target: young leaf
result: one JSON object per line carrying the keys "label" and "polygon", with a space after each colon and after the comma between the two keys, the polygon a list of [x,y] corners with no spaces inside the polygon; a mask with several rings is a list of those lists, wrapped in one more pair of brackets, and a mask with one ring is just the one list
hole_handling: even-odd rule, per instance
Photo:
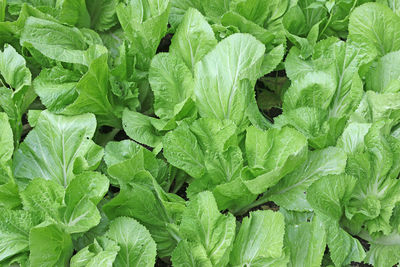
{"label": "young leaf", "polygon": [[400,40],[397,35],[400,31],[400,18],[395,14],[386,6],[376,3],[366,3],[353,11],[350,17],[349,26],[349,34],[348,38],[356,45],[363,48],[370,54],[368,58],[373,59],[374,55],[383,56],[390,52],[396,51],[400,49]]}
{"label": "young leaf", "polygon": [[32,47],[36,49],[45,56],[58,61],[87,65],[87,61],[85,57],[85,51],[88,47],[85,41],[84,34],[76,28],[68,27],[52,21],[37,18],[33,17],[29,17],[26,22],[21,35],[20,43],[24,46],[29,48]]}
{"label": "young leaf", "polygon": [[29,232],[35,221],[32,217],[31,213],[27,211],[21,210],[12,210],[0,208],[1,215],[0,218],[0,263],[5,259],[22,252],[28,251],[29,241]]}
{"label": "young leaf", "polygon": [[[229,260],[229,255],[233,242],[235,234],[235,223],[233,215],[226,216],[219,213],[215,200],[211,192],[206,191],[199,194],[189,202],[189,204],[182,216],[182,221],[179,230],[182,237],[185,241],[182,241],[174,251],[172,255],[172,261],[175,266],[198,266],[197,264],[204,266],[225,266]],[[196,265],[186,262],[187,258],[192,258],[192,261],[197,263]],[[187,245],[181,245],[182,242],[187,242]]]}
{"label": "young leaf", "polygon": [[117,243],[120,248],[115,260],[113,266],[140,266],[149,267],[154,266],[156,254],[156,245],[148,230],[134,219],[126,217],[120,217],[115,219],[110,223],[110,227],[106,234],[106,236]]}
{"label": "young leaf", "polygon": [[225,119],[232,120],[238,127],[242,127],[245,122],[244,114],[248,104],[248,98],[257,78],[259,74],[265,49],[263,45],[252,36],[247,34],[235,34],[225,39],[218,44],[215,49],[205,56],[201,61],[196,64],[195,71],[195,86],[196,104],[202,117],[209,117],[216,118],[221,120]]}
{"label": "young leaf", "polygon": [[112,267],[116,257],[120,249],[116,242],[109,239],[103,236],[96,238],[93,243],[77,252],[71,259],[70,264],[71,267],[98,267],[96,266]]}
{"label": "young leaf", "polygon": [[181,23],[178,28],[171,41],[170,53],[181,58],[189,69],[194,73],[195,64],[200,61],[203,57],[217,45],[217,41],[214,36],[212,29],[200,12],[190,7],[186,12]]}
{"label": "young leaf", "polygon": [[340,174],[344,172],[347,158],[345,153],[341,149],[334,147],[329,147],[322,150],[317,150],[310,152],[306,161],[294,171],[282,178],[277,185],[268,190],[268,199],[270,199],[280,206],[290,210],[303,211],[308,211],[312,209],[306,199],[306,192],[309,186],[315,181],[321,177],[333,174]]}
{"label": "young leaf", "polygon": [[66,206],[60,209],[61,216],[65,229],[69,233],[76,233],[85,232],[97,225],[100,221],[100,214],[96,206],[108,191],[109,183],[107,178],[99,173],[91,172],[85,172],[76,176],[70,183],[66,189],[64,201]]}
{"label": "young leaf", "polygon": [[[243,266],[247,265],[252,266],[267,266],[272,263],[279,264],[275,261],[283,256],[283,242],[285,229],[284,224],[284,216],[280,213],[269,211],[257,211],[250,213],[249,217],[244,218],[234,242],[233,249],[230,255],[230,266]],[[284,260],[278,265],[281,266],[286,261]]]}
{"label": "young leaf", "polygon": [[181,217],[184,207],[184,201],[177,195],[165,193],[156,182],[149,172],[145,171],[138,171],[131,179],[128,183],[121,185],[121,190],[119,194],[109,202],[102,207],[108,218],[113,219],[117,217],[124,216],[132,217],[141,223],[148,229],[157,245],[158,255],[162,257],[170,255],[172,251],[175,247],[179,238],[176,233],[176,221]]}
{"label": "young leaf", "polygon": [[159,53],[152,59],[149,74],[149,80],[154,96],[154,111],[157,116],[162,119],[170,119],[174,117],[175,106],[181,103],[193,94],[193,86],[194,84],[191,72],[181,59],[170,53]]}
{"label": "young leaf", "polygon": [[14,156],[14,173],[17,178],[24,179],[33,179],[38,177],[54,181],[66,187],[74,176],[73,169],[74,163],[79,156],[84,156],[88,151],[90,143],[96,127],[96,121],[94,115],[90,114],[86,114],[70,117],[58,115],[54,115],[47,111],[43,111],[38,120],[36,127],[27,136]]}
{"label": "young leaf", "polygon": [[30,254],[29,258],[31,265],[48,267],[55,266],[66,266],[68,263],[73,251],[73,246],[71,238],[68,234],[64,232],[61,228],[54,224],[41,224],[31,229],[29,236],[29,242]]}

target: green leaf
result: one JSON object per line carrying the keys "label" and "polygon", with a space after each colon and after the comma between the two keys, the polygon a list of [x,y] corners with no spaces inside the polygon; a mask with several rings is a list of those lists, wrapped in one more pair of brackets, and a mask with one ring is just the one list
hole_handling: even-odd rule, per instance
{"label": "green leaf", "polygon": [[137,154],[140,149],[140,145],[130,140],[123,140],[119,142],[112,141],[107,143],[105,147],[105,153],[104,160],[108,167],[115,165],[124,161],[130,159],[135,155]]}
{"label": "green leaf", "polygon": [[171,0],[171,7],[169,19],[170,22],[172,27],[175,28],[180,24],[187,10],[191,8],[195,9],[204,14],[204,12],[203,5],[204,1],[196,0],[186,0],[182,1],[180,0]]}
{"label": "green leaf", "polygon": [[390,223],[390,218],[396,205],[400,200],[396,192],[400,189],[400,184],[397,179],[399,171],[397,160],[399,156],[398,149],[400,146],[399,140],[394,140],[385,136],[385,124],[382,122],[373,124],[364,138],[364,151],[355,151],[353,155],[349,158],[347,172],[358,178],[358,182],[354,190],[353,194],[346,207],[346,216],[351,222],[353,229],[361,230],[362,225],[371,234],[378,232],[389,234],[392,230]]}
{"label": "green leaf", "polygon": [[76,85],[76,89],[79,95],[71,105],[67,106],[63,113],[69,115],[75,115],[87,112],[93,113],[97,116],[100,125],[107,125],[119,128],[120,126],[120,122],[116,115],[118,110],[112,106],[108,97],[109,89],[109,74],[107,62],[107,54],[103,54],[92,61],[87,72]]}
{"label": "green leaf", "polygon": [[90,25],[90,17],[88,11],[86,7],[86,1],[84,0],[64,0],[61,5],[60,7],[61,9],[58,18],[61,22],[69,24],[74,26],[88,28]]}
{"label": "green leaf", "polygon": [[66,206],[60,209],[60,213],[66,232],[71,233],[76,233],[85,232],[97,225],[100,221],[100,214],[96,206],[108,191],[109,183],[107,178],[100,173],[92,172],[85,172],[76,176],[70,183],[66,189],[64,201]]}
{"label": "green leaf", "polygon": [[8,116],[4,113],[0,112],[0,123],[2,131],[1,130],[0,137],[0,163],[4,164],[12,158],[14,148],[13,139],[13,134],[8,120]]}
{"label": "green leaf", "polygon": [[20,43],[24,46],[29,48],[32,47],[36,49],[45,56],[58,61],[87,65],[87,59],[86,61],[85,51],[88,47],[85,41],[84,35],[78,29],[69,27],[47,20],[32,17],[28,17],[22,31],[21,36]]}
{"label": "green leaf", "polygon": [[107,237],[117,242],[120,249],[113,265],[114,266],[142,266],[149,267],[154,266],[156,254],[156,245],[148,230],[134,219],[125,217],[120,217],[115,219],[110,223],[110,227],[106,234]]}
{"label": "green leaf", "polygon": [[347,175],[329,175],[324,177],[323,177],[312,184],[307,191],[307,199],[317,215],[321,217],[327,232],[327,243],[330,250],[330,256],[336,266],[348,265],[351,261],[360,262],[365,258],[365,252],[362,246],[358,240],[354,238],[339,226],[339,221],[343,215],[344,211],[344,205],[349,199],[356,184],[356,180],[354,177]]}
{"label": "green leaf", "polygon": [[254,36],[258,40],[264,44],[268,45],[273,41],[275,37],[274,33],[262,27],[240,15],[235,12],[229,11],[222,16],[221,22],[223,26],[230,27],[235,27],[242,33],[248,33]]}
{"label": "green leaf", "polygon": [[233,122],[228,120],[221,121],[217,119],[209,118],[200,118],[194,122],[190,127],[190,129],[195,135],[198,141],[202,151],[219,152],[223,152],[231,143],[235,143],[236,137],[235,135],[237,128]]}
{"label": "green leaf", "polygon": [[151,147],[155,147],[160,144],[163,136],[153,125],[153,124],[157,119],[150,117],[138,112],[132,111],[125,109],[122,116],[122,122],[123,128],[128,136],[137,142],[147,145]]}
{"label": "green leaf", "polygon": [[375,238],[373,238],[363,231],[360,235],[369,242],[371,246],[366,256],[365,262],[366,262],[374,266],[390,267],[395,265],[400,262],[400,235],[395,232],[388,235]]}
{"label": "green leaf", "polygon": [[45,224],[43,225],[39,225],[31,229],[29,236],[29,243],[30,255],[29,259],[32,266],[42,266],[46,267],[57,266],[67,266],[69,262],[70,257],[72,256],[73,248],[71,237],[56,225],[54,224]]}
{"label": "green leaf", "polygon": [[[179,228],[179,231],[183,239],[187,241],[188,250],[181,245],[176,248],[172,255],[172,261],[175,266],[207,266],[225,266],[229,260],[229,255],[234,239],[236,226],[234,217],[231,215],[226,216],[219,213],[215,200],[211,192],[206,191],[199,194],[189,202],[188,206],[182,216],[182,221]],[[180,261],[185,258],[192,258],[196,265]],[[182,256],[180,254],[188,254],[190,255]]]}
{"label": "green leaf", "polygon": [[252,36],[247,34],[235,34],[225,39],[218,44],[215,49],[206,55],[201,61],[196,64],[195,71],[195,86],[196,104],[202,117],[209,117],[216,118],[221,120],[225,119],[232,120],[238,127],[242,127],[245,122],[244,114],[248,104],[250,93],[259,75],[265,49],[263,45]]}
{"label": "green leaf", "polygon": [[120,249],[116,242],[109,239],[103,236],[95,239],[93,243],[77,252],[71,259],[70,264],[71,267],[95,267],[97,266],[112,267],[116,257]]}
{"label": "green leaf", "polygon": [[171,45],[169,50],[171,54],[181,58],[189,69],[194,73],[195,64],[200,61],[203,57],[217,45],[217,41],[214,36],[212,29],[200,12],[190,7],[186,12],[181,23],[178,28],[171,41]]}
{"label": "green leaf", "polygon": [[52,112],[61,112],[65,109],[67,105],[74,102],[78,96],[78,92],[76,90],[76,86],[81,77],[79,73],[66,69],[59,67],[55,67],[51,69],[43,69],[33,82],[33,88],[40,98],[41,102]]}
{"label": "green leaf", "polygon": [[286,217],[286,233],[285,244],[289,247],[291,260],[288,266],[297,266],[297,265],[317,267],[321,266],[321,262],[325,251],[326,243],[326,235],[325,228],[322,221],[318,216],[314,215],[310,223],[310,219],[302,220],[298,221],[292,220]]}
{"label": "green leaf", "polygon": [[39,178],[38,178],[31,181],[25,189],[20,194],[25,211],[26,210],[30,211],[34,216],[42,221],[47,219],[59,221],[59,209],[63,203],[64,193],[64,189],[60,185],[53,181],[49,181]]}
{"label": "green leaf", "polygon": [[157,116],[162,119],[170,119],[174,117],[175,113],[175,107],[193,94],[193,86],[194,84],[191,72],[181,59],[170,53],[159,53],[152,59],[149,74],[149,80],[154,96],[154,111]]}
{"label": "green leaf", "polygon": [[323,109],[328,108],[334,94],[336,90],[336,81],[329,74],[322,72],[311,72],[304,76],[304,78],[294,81],[291,86],[285,94],[284,98],[283,109],[286,110],[291,110],[297,108],[306,106],[311,107],[317,107]]}
{"label": "green leaf", "polygon": [[109,29],[117,23],[116,11],[116,7],[119,1],[114,0],[108,1],[110,0],[103,0],[101,1],[97,1],[95,2],[91,1],[87,1],[87,9],[89,13],[90,17],[90,24],[93,29],[100,31],[104,31]]}
{"label": "green leaf", "polygon": [[70,117],[58,115],[54,115],[46,111],[42,111],[36,126],[27,136],[14,156],[14,173],[17,178],[32,179],[40,177],[45,179],[54,181],[66,187],[74,176],[73,169],[74,163],[79,156],[83,156],[88,152],[96,126],[96,121],[94,115],[88,114]]}
{"label": "green leaf", "polygon": [[307,142],[305,138],[302,134],[291,128],[287,127],[280,129],[271,129],[267,131],[260,130],[254,127],[247,128],[246,143],[246,154],[249,166],[249,167],[253,168],[256,174],[254,179],[247,179],[245,182],[246,186],[255,194],[263,193],[268,188],[274,185],[285,175],[291,172],[303,162],[307,154]]}
{"label": "green leaf", "polygon": [[204,156],[200,146],[199,145],[195,135],[191,132],[189,128],[186,124],[183,124],[173,131],[167,133],[163,139],[164,155],[170,164],[183,170],[193,177],[196,178],[200,178],[204,174],[205,170]]}
{"label": "green leaf", "polygon": [[233,266],[265,266],[268,264],[281,257],[283,253],[283,242],[285,230],[284,218],[281,213],[270,211],[256,211],[250,213],[249,217],[245,217],[242,222],[234,243],[230,258],[230,265]]}
{"label": "green leaf", "polygon": [[233,0],[231,4],[231,9],[233,10],[247,19],[259,25],[263,26],[267,20],[274,20],[282,16],[286,9],[286,1],[281,2],[277,0],[267,1],[245,0],[246,1],[240,0]]}
{"label": "green leaf", "polygon": [[268,190],[268,198],[276,203],[280,206],[290,210],[303,211],[308,211],[312,209],[306,199],[306,192],[308,188],[313,182],[326,175],[339,174],[344,173],[347,158],[345,153],[341,149],[334,147],[325,148],[327,149],[311,151],[306,161],[294,171],[282,178],[277,185]]}
{"label": "green leaf", "polygon": [[31,215],[28,211],[20,210],[11,210],[0,208],[1,215],[0,218],[0,262],[12,256],[16,255],[21,252],[28,251],[29,241],[29,232],[32,226],[33,227],[35,222]]}
{"label": "green leaf", "polygon": [[355,9],[350,16],[349,27],[349,34],[348,38],[357,46],[362,48],[369,52],[368,58],[374,59],[374,55],[383,56],[390,52],[396,51],[400,49],[400,39],[397,37],[400,30],[400,18],[387,7],[377,3],[367,3]]}
{"label": "green leaf", "polygon": [[108,218],[113,219],[117,217],[124,216],[132,217],[138,221],[148,229],[157,245],[158,256],[162,257],[170,255],[172,251],[176,246],[178,240],[175,223],[181,216],[185,206],[183,199],[176,195],[167,193],[163,191],[148,171],[139,171],[126,183],[121,185],[121,190],[119,194],[109,202],[102,207]]}
{"label": "green leaf", "polygon": [[397,15],[399,15],[400,13],[400,2],[397,0],[377,0],[376,2],[381,4],[386,5],[393,10],[396,14]]}
{"label": "green leaf", "polygon": [[0,73],[3,77],[5,82],[12,88],[14,89],[14,94],[16,94],[20,91],[25,87],[31,85],[31,74],[30,70],[26,66],[26,62],[24,58],[19,54],[16,51],[11,45],[6,44],[2,53],[0,50]]}
{"label": "green leaf", "polygon": [[155,55],[156,51],[161,39],[165,34],[167,30],[169,7],[169,0],[164,0],[160,1],[150,0],[141,1],[137,0],[130,0],[125,3],[118,3],[116,10],[119,21],[126,35],[126,38],[133,44],[132,51],[137,57],[137,69],[146,70],[149,68],[151,58]]}
{"label": "green leaf", "polygon": [[9,181],[8,183],[0,185],[0,208],[7,208],[11,210],[21,206],[21,198],[20,198],[18,186],[13,182],[15,181]]}
{"label": "green leaf", "polygon": [[371,67],[371,68],[366,76],[366,90],[372,90],[379,93],[392,92],[398,92],[400,89],[399,79],[400,77],[400,70],[398,67],[398,63],[400,63],[400,52],[396,51],[397,52],[391,52],[382,57],[379,58],[377,64]]}

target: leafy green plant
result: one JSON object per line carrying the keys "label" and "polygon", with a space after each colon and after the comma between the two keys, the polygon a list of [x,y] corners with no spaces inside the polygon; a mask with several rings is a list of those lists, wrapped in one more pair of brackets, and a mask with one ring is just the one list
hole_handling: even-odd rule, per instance
{"label": "leafy green plant", "polygon": [[333,0],[103,0],[99,1],[79,0],[0,0],[0,266],[60,267],[109,266],[261,267],[270,266],[365,266],[390,267],[400,263],[400,13],[399,1]]}

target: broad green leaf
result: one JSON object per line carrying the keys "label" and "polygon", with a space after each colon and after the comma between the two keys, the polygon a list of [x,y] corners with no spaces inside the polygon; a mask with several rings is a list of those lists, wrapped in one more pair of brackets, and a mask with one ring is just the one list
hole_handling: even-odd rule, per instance
{"label": "broad green leaf", "polygon": [[275,36],[273,32],[271,32],[264,28],[238,14],[231,11],[224,14],[221,20],[222,25],[229,27],[236,27],[242,33],[248,33],[254,36],[258,40],[264,44],[270,44],[274,40]]}
{"label": "broad green leaf", "polygon": [[86,5],[86,1],[84,0],[64,0],[59,8],[60,8],[60,11],[57,17],[61,22],[65,23],[82,28],[82,27],[87,28],[89,28],[90,24],[90,18]]}
{"label": "broad green leaf", "polygon": [[250,213],[249,217],[244,218],[234,242],[233,248],[230,255],[230,266],[265,266],[276,259],[278,259],[282,256],[283,250],[283,242],[285,230],[284,218],[281,213],[270,211],[256,211]]}
{"label": "broad green leaf", "polygon": [[31,266],[41,266],[45,267],[60,266],[68,266],[69,261],[73,251],[73,246],[71,238],[68,234],[63,231],[60,227],[55,224],[41,224],[31,229],[29,236],[29,243],[30,255],[29,257]]}
{"label": "broad green leaf", "polygon": [[64,201],[66,206],[60,209],[60,215],[66,231],[69,233],[76,233],[85,232],[97,225],[100,221],[100,214],[96,206],[104,196],[108,190],[109,184],[108,179],[100,173],[92,172],[85,172],[76,176],[70,183],[66,189]]}
{"label": "broad green leaf", "polygon": [[145,115],[141,113],[129,110],[128,108],[123,111],[122,122],[123,128],[128,136],[137,142],[147,145],[151,147],[155,147],[160,144],[162,139],[162,135],[152,124],[156,119]]}
{"label": "broad green leaf", "polygon": [[132,158],[133,156],[137,154],[140,149],[140,145],[130,140],[123,140],[119,142],[112,141],[108,143],[105,147],[105,153],[104,160],[108,167],[110,167],[116,164],[120,163],[124,161]]}
{"label": "broad green leaf", "polygon": [[189,8],[176,32],[171,40],[170,53],[178,57],[182,58],[187,67],[193,72],[195,68],[195,64],[200,61],[203,57],[217,45],[217,42],[214,36],[212,29],[200,12],[194,8]]}
{"label": "broad green leaf", "polygon": [[116,242],[108,239],[108,238],[102,236],[95,239],[93,243],[77,252],[71,259],[70,264],[71,267],[98,267],[96,266],[112,267],[116,257],[120,249]]}
{"label": "broad green leaf", "polygon": [[346,216],[351,222],[353,229],[361,230],[362,225],[371,234],[378,232],[382,232],[388,235],[392,230],[390,224],[390,220],[393,210],[400,199],[397,193],[400,187],[397,177],[399,172],[398,159],[400,155],[398,151],[400,144],[398,140],[394,140],[389,137],[385,137],[385,125],[383,121],[379,123],[373,123],[363,140],[363,145],[364,149],[361,151],[354,151],[348,161],[347,172],[358,178],[358,182],[351,197],[346,207]]}
{"label": "broad green leaf", "polygon": [[0,208],[1,215],[0,218],[0,262],[12,256],[16,255],[21,252],[28,251],[29,241],[29,233],[30,229],[34,226],[35,221],[32,217],[31,213],[27,211],[21,210],[11,210]]}
{"label": "broad green leaf", "polygon": [[202,151],[219,152],[223,152],[230,143],[235,142],[235,135],[237,128],[232,121],[225,120],[221,121],[217,119],[209,118],[200,118],[193,123],[190,127],[190,129],[195,135],[198,141]]}
{"label": "broad green leaf", "polygon": [[386,5],[393,10],[396,14],[396,15],[400,15],[400,1],[396,0],[377,0],[376,2],[381,4]]}
{"label": "broad green leaf", "polygon": [[[350,44],[340,41],[336,38],[328,38],[317,43],[314,50],[313,59],[306,61],[302,59],[298,49],[292,48],[286,60],[286,70],[293,83],[284,97],[284,111],[282,115],[275,119],[275,125],[291,125],[304,134],[309,140],[310,146],[317,149],[324,148],[335,145],[337,138],[341,135],[344,128],[349,117],[358,106],[363,96],[363,85],[358,73],[360,66],[365,62],[366,54],[358,48]],[[321,72],[321,76],[315,74]],[[316,93],[313,88],[315,86]]]}
{"label": "broad green leaf", "polygon": [[342,136],[338,139],[337,146],[343,149],[343,151],[347,153],[348,154],[354,154],[358,152],[363,152],[364,150],[364,140],[365,136],[368,132],[372,124],[368,123],[361,123],[351,122],[346,128],[343,132]]}
{"label": "broad green leaf", "polygon": [[307,142],[304,136],[294,129],[287,127],[280,129],[271,129],[267,131],[260,130],[254,127],[247,128],[246,143],[246,154],[249,166],[254,169],[256,174],[254,179],[247,179],[245,182],[246,186],[255,194],[263,193],[268,188],[274,185],[285,175],[291,172],[303,162],[307,154]]}
{"label": "broad green leaf", "polygon": [[90,17],[90,24],[93,29],[100,31],[104,31],[109,29],[117,23],[116,11],[116,7],[119,1],[115,0],[103,0],[101,1],[87,1],[87,9],[89,13]]}
{"label": "broad green leaf", "polygon": [[259,75],[265,49],[263,45],[252,36],[247,34],[235,34],[225,39],[218,44],[215,49],[206,55],[201,61],[196,64],[195,71],[195,86],[196,104],[202,117],[208,117],[232,120],[240,128],[245,122],[244,116],[254,84]]}
{"label": "broad green leaf", "polygon": [[285,229],[286,231],[285,244],[290,248],[290,261],[288,266],[293,267],[298,265],[303,266],[317,267],[321,266],[321,262],[325,251],[326,243],[326,235],[325,228],[322,221],[318,216],[314,215],[311,221],[307,220],[296,221],[286,218],[286,225]]}
{"label": "broad green leaf", "polygon": [[242,210],[242,208],[252,203],[256,200],[258,195],[253,192],[248,188],[243,179],[233,179],[232,181],[217,185],[213,191],[217,202],[220,209],[228,209],[235,213]]}
{"label": "broad green leaf", "polygon": [[203,8],[203,4],[207,1],[195,0],[171,0],[171,9],[170,13],[169,20],[172,26],[172,27],[176,28],[180,24],[183,19],[183,18],[187,11],[191,8],[195,9],[202,13],[204,15],[205,13]]}
{"label": "broad green leaf", "polygon": [[391,52],[380,58],[378,60],[377,64],[372,66],[370,70],[366,76],[366,89],[374,91],[379,93],[392,92],[398,92],[400,89],[400,70],[398,66],[400,62],[400,52],[396,51],[397,52]]}
{"label": "broad green leaf", "polygon": [[307,201],[305,194],[308,188],[313,182],[326,175],[339,174],[343,173],[345,169],[347,159],[346,155],[342,150],[335,147],[329,147],[322,150],[317,150],[310,152],[306,161],[294,171],[282,178],[277,185],[268,190],[268,194],[269,198],[280,206],[290,210],[303,211],[311,210],[311,207]]}
{"label": "broad green leaf", "polygon": [[181,103],[193,94],[193,78],[191,72],[181,59],[170,53],[159,53],[152,59],[149,74],[149,80],[154,96],[154,109],[157,116],[162,119],[170,119],[174,117],[175,113],[175,106]]}
{"label": "broad green leaf", "polygon": [[75,115],[87,112],[94,113],[97,117],[100,125],[107,125],[119,128],[120,126],[120,122],[116,115],[118,111],[123,112],[121,111],[112,106],[108,97],[109,91],[109,74],[107,62],[107,54],[103,54],[91,62],[88,72],[84,75],[76,85],[76,90],[79,94],[75,101],[71,105],[67,106],[63,113],[69,115]]}
{"label": "broad green leaf", "polygon": [[125,3],[119,3],[116,8],[117,15],[120,23],[126,35],[126,38],[133,44],[132,51],[137,57],[137,69],[146,70],[149,68],[151,58],[155,55],[156,51],[161,39],[165,34],[167,30],[169,7],[169,1],[167,0],[158,1],[152,0],[130,0]]}
{"label": "broad green leaf", "polygon": [[356,179],[350,175],[330,175],[323,177],[312,184],[307,191],[307,199],[313,209],[323,222],[327,232],[327,243],[330,250],[330,256],[336,266],[341,266],[346,264],[350,264],[351,261],[360,262],[365,258],[365,252],[360,242],[340,227],[339,222],[344,212],[344,205],[349,199],[356,184]]}
{"label": "broad green leaf", "polygon": [[[172,261],[175,266],[204,266],[226,266],[229,260],[229,253],[231,249],[235,235],[235,229],[236,227],[234,217],[231,215],[226,216],[219,213],[215,200],[211,192],[206,191],[199,194],[189,202],[188,206],[182,216],[182,220],[179,229],[182,238],[187,241],[188,250],[181,245],[177,246],[172,255]],[[198,264],[190,264],[187,262],[180,262],[183,258],[190,258]],[[180,254],[189,254],[190,255],[182,256]]]}
{"label": "broad green leaf", "polygon": [[40,98],[41,102],[52,112],[62,112],[66,107],[68,105],[74,102],[78,96],[78,92],[76,90],[76,86],[81,77],[79,73],[66,69],[59,67],[55,67],[51,69],[43,69],[33,82],[33,88]]}
{"label": "broad green leaf", "polygon": [[24,190],[20,192],[20,194],[25,211],[26,210],[30,212],[37,218],[43,221],[47,219],[59,221],[59,209],[62,205],[64,196],[64,189],[60,185],[53,181],[48,181],[42,178],[38,178],[32,180]]}
{"label": "broad green leaf", "polygon": [[374,59],[374,55],[383,56],[390,52],[396,51],[400,49],[400,39],[398,36],[400,29],[400,18],[386,6],[376,3],[367,3],[355,9],[350,16],[349,27],[349,34],[348,38],[357,46],[364,49],[369,52],[368,58]]}
{"label": "broad green leaf", "polygon": [[231,9],[233,10],[247,19],[263,27],[265,20],[274,20],[279,17],[282,16],[286,9],[286,5],[287,5],[286,1],[281,1],[275,0],[269,1],[261,0],[263,1],[251,0],[232,0]]}
{"label": "broad green leaf", "polygon": [[12,46],[7,44],[4,48],[3,52],[0,51],[0,73],[4,79],[4,80],[10,87],[14,89],[14,94],[19,92],[21,90],[26,86],[30,86],[31,82],[31,74],[30,70],[26,66],[26,62],[24,58],[19,54],[16,51]]}
{"label": "broad green leaf", "polygon": [[188,125],[183,124],[173,131],[167,133],[163,139],[164,155],[170,164],[183,170],[193,177],[196,178],[200,178],[204,174],[205,170],[204,156],[200,146],[199,145],[195,135],[191,132]]}
{"label": "broad green leaf", "polygon": [[43,178],[47,180],[51,180],[66,187],[74,176],[73,169],[74,163],[79,156],[84,156],[90,147],[92,137],[96,127],[96,121],[94,115],[90,114],[86,114],[70,117],[58,115],[54,115],[46,111],[42,111],[36,126],[27,136],[14,156],[14,173],[17,178],[26,179]]}
{"label": "broad green leaf", "polygon": [[14,181],[9,181],[8,183],[0,185],[0,208],[7,208],[11,210],[21,206],[21,200],[18,186],[16,185]]}
{"label": "broad green leaf", "polygon": [[6,0],[1,0],[0,3],[0,22],[4,22],[5,14],[5,13],[7,2]]}
{"label": "broad green leaf", "polygon": [[373,238],[363,231],[360,236],[369,242],[371,246],[368,252],[364,261],[374,266],[390,267],[394,266],[400,262],[400,235],[396,232],[392,233],[388,235],[375,238]]}
{"label": "broad green leaf", "polygon": [[389,119],[389,121],[386,121],[390,127],[396,125],[400,120],[400,111],[399,113],[400,106],[398,101],[400,98],[400,93],[385,93],[381,94],[371,91],[367,91],[357,109],[352,116],[350,120],[352,122],[367,123],[371,123]]}
{"label": "broad green leaf", "polygon": [[175,222],[181,217],[185,205],[183,199],[176,195],[167,193],[163,191],[148,171],[139,171],[131,178],[130,182],[121,185],[121,190],[119,194],[109,202],[102,207],[108,218],[113,219],[117,217],[124,216],[132,217],[138,221],[148,229],[157,245],[157,250],[160,257],[168,256],[176,246],[178,240]]}
{"label": "broad green leaf", "polygon": [[[168,171],[169,167],[164,160],[158,159],[155,154],[142,146],[138,145],[131,141],[126,140],[119,142],[111,142],[112,145],[105,147],[111,149],[121,148],[119,152],[113,151],[108,153],[113,153],[114,157],[111,163],[109,157],[105,160],[108,167],[107,172],[112,183],[115,184],[126,183],[132,180],[136,173],[143,170],[147,170],[157,181],[162,187],[167,186],[169,177]],[[135,144],[137,147],[133,148]],[[130,150],[129,152],[123,150]]]}
{"label": "broad green leaf", "polygon": [[0,133],[0,164],[4,164],[12,158],[14,148],[13,139],[13,134],[8,120],[8,116],[4,113],[0,112],[0,123],[2,131]]}
{"label": "broad green leaf", "polygon": [[291,86],[285,94],[284,99],[283,107],[284,111],[306,106],[311,107],[317,107],[323,109],[328,108],[334,94],[336,90],[336,82],[331,75],[324,72],[311,72],[304,76],[304,78],[294,81]]}
{"label": "broad green leaf", "polygon": [[28,17],[22,32],[20,41],[22,45],[29,48],[32,47],[36,49],[45,56],[58,61],[81,64],[86,64],[86,58],[85,51],[88,47],[85,41],[84,35],[78,29],[69,27],[51,21],[32,17]]}
{"label": "broad green leaf", "polygon": [[156,254],[156,245],[148,230],[134,219],[126,217],[120,217],[115,219],[110,223],[110,227],[106,234],[106,236],[117,243],[120,249],[113,265],[114,266],[140,266],[149,267],[154,266]]}

